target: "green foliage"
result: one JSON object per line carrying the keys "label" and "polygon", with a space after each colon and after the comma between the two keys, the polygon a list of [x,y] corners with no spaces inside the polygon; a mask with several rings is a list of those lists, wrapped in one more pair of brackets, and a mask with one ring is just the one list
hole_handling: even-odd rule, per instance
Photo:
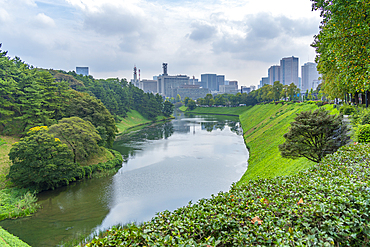
{"label": "green foliage", "polygon": [[0,226],[0,242],[1,246],[8,247],[30,247],[29,245],[21,240],[17,237],[9,233],[2,228]]}
{"label": "green foliage", "polygon": [[279,146],[282,157],[295,159],[303,157],[315,162],[320,162],[323,157],[336,151],[339,147],[344,145],[348,142],[349,138],[346,134],[347,130],[347,126],[343,123],[343,119],[342,115],[330,115],[330,112],[320,108],[313,111],[301,111],[294,119],[288,132],[284,134],[285,142]]}
{"label": "green foliage", "polygon": [[166,100],[163,105],[163,110],[162,112],[164,116],[168,117],[172,115],[174,107],[174,105],[170,102]]}
{"label": "green foliage", "polygon": [[0,221],[8,218],[15,218],[28,216],[36,212],[39,207],[37,203],[37,198],[35,194],[30,192],[26,189],[11,188],[7,189],[0,190],[0,199],[1,203],[0,208]]}
{"label": "green foliage", "polygon": [[122,227],[116,227],[107,231],[105,237],[97,238],[85,246],[227,246],[368,246],[370,241],[369,214],[370,207],[368,201],[370,200],[369,187],[370,169],[367,161],[370,154],[370,148],[366,145],[351,145],[342,147],[338,152],[326,156],[321,163],[316,165],[308,170],[292,176],[287,176],[270,179],[259,179],[233,187],[227,192],[220,192],[208,199],[202,199],[194,204],[190,203],[186,206],[177,209],[172,212],[168,211],[159,212],[155,217],[139,226],[132,224]]}
{"label": "green foliage", "polygon": [[339,109],[340,113],[342,113],[344,115],[351,115],[356,112],[356,110],[355,106],[346,104],[344,104],[340,107],[340,111]]}
{"label": "green foliage", "polygon": [[261,178],[268,178],[278,176],[282,176],[294,174],[301,170],[311,167],[314,163],[304,158],[295,160],[282,158],[278,146],[285,142],[283,135],[288,132],[291,123],[298,112],[312,110],[318,107],[314,104],[303,104],[303,103],[287,105],[288,104],[274,104],[258,105],[248,109],[239,116],[243,130],[244,141],[250,148],[248,164],[248,169],[238,183],[242,183],[251,180],[256,179],[258,175]]}
{"label": "green foliage", "polygon": [[85,93],[81,93],[76,91],[71,91],[71,97],[66,105],[66,107],[63,113],[64,117],[78,117],[86,121],[88,121],[99,131],[100,137],[103,139],[99,143],[100,145],[108,147],[112,147],[115,137],[117,129],[114,118],[106,108],[102,102],[98,99]]}
{"label": "green foliage", "polygon": [[316,56],[317,67],[325,82],[325,92],[334,98],[338,97],[343,99],[345,93],[363,92],[370,89],[368,82],[370,78],[370,51],[369,47],[370,27],[370,20],[369,16],[370,8],[370,2],[365,0],[353,1],[325,0],[311,0],[313,3],[313,9],[321,11],[322,20],[319,34],[315,36],[315,40],[312,46],[316,48],[317,58]]}
{"label": "green foliage", "polygon": [[74,181],[78,173],[78,168],[72,161],[73,154],[72,153],[66,144],[64,144],[57,138],[47,132],[47,127],[35,127],[30,130],[27,135],[18,142],[13,144],[13,146],[9,154],[9,158],[12,162],[9,173],[7,177],[16,185],[20,187],[30,188],[34,188],[40,191],[51,189],[68,184],[70,181]]}
{"label": "green foliage", "polygon": [[358,125],[356,129],[355,127],[355,131],[356,141],[358,141],[360,143],[369,143],[370,141],[370,124],[366,124],[364,125]]}
{"label": "green foliage", "polygon": [[189,110],[194,110],[196,107],[196,102],[194,100],[190,99],[188,102],[188,106]]}
{"label": "green foliage", "polygon": [[78,117],[73,117],[69,118],[64,118],[57,124],[52,125],[49,129],[49,133],[60,139],[63,143],[67,144],[69,148],[73,154],[73,159],[74,163],[75,163],[87,160],[91,157],[90,156],[100,151],[100,147],[98,146],[98,142],[101,141],[101,138],[94,126],[89,122],[82,119]]}

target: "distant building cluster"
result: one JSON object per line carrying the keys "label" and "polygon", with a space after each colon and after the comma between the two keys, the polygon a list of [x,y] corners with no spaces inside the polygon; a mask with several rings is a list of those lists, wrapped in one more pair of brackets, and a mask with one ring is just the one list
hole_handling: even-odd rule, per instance
{"label": "distant building cluster", "polygon": [[293,83],[303,92],[308,91],[312,89],[315,90],[320,83],[320,76],[316,68],[317,64],[312,62],[308,62],[301,66],[301,78],[298,74],[299,70],[299,58],[294,56],[290,57],[285,57],[280,60],[280,65],[275,65],[271,66],[268,70],[268,77],[262,77],[259,84],[258,89],[266,85],[273,85],[274,82],[277,81],[284,85],[289,85]]}
{"label": "distant building cluster", "polygon": [[[162,64],[163,73],[153,77],[152,81],[146,79],[140,80],[140,69],[138,75],[136,65],[134,68],[133,79],[131,79],[131,83],[143,90],[145,92],[158,93],[165,97],[176,98],[177,94],[183,99],[188,97],[194,100],[205,97],[208,93],[217,94],[221,94],[226,93],[231,94],[235,94],[242,91],[242,89],[238,89],[238,81],[225,80],[225,75],[209,74],[201,74],[201,80],[197,79],[193,76],[192,78],[186,75],[169,75],[167,70],[168,66],[167,62]],[[255,90],[254,86],[248,87],[248,90],[244,88],[245,92],[249,92]]]}

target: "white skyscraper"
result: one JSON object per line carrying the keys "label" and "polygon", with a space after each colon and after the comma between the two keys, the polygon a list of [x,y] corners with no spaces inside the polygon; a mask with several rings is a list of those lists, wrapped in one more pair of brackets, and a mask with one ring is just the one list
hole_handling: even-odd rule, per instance
{"label": "white skyscraper", "polygon": [[317,70],[317,64],[312,62],[308,62],[301,66],[302,86],[301,91],[305,91],[304,92],[307,90],[310,91],[311,89],[315,90],[320,82],[319,81],[318,79],[320,76]]}
{"label": "white skyscraper", "polygon": [[280,66],[276,65],[273,65],[275,66],[271,66],[268,70],[268,74],[269,82],[270,86],[271,84],[272,86],[275,81],[279,81],[280,79]]}
{"label": "white skyscraper", "polygon": [[291,56],[293,57],[290,57],[282,58],[282,60],[280,60],[280,83],[284,85],[289,85],[293,83],[298,87],[299,87],[298,70],[299,65],[299,61],[298,57]]}

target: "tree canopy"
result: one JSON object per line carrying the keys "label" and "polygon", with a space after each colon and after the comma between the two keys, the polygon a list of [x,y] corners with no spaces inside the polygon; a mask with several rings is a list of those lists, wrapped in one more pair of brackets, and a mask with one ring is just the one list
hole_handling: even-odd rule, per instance
{"label": "tree canopy", "polygon": [[347,128],[341,119],[343,119],[342,115],[330,115],[330,112],[320,108],[313,111],[304,111],[298,114],[294,122],[292,122],[288,133],[284,134],[285,142],[279,146],[282,157],[295,159],[297,158],[304,157],[315,162],[320,162],[325,155],[335,152],[340,146],[344,145],[348,142],[349,138],[346,134]]}
{"label": "tree canopy", "polygon": [[324,88],[326,93],[333,97],[344,98],[345,93],[363,92],[370,89],[370,45],[369,41],[370,35],[370,2],[366,0],[351,1],[333,0],[311,0],[313,10],[319,10],[323,19],[320,26],[319,34],[315,36],[315,39],[312,45],[316,50],[317,55],[316,59],[318,71],[321,73],[325,84]]}
{"label": "tree canopy", "polygon": [[45,126],[30,128],[25,137],[21,138],[19,142],[15,143],[9,153],[9,158],[12,162],[8,176],[14,184],[21,187],[34,188],[40,190],[54,189],[55,188],[67,184],[71,181],[74,181],[76,176],[78,176],[78,166],[72,162],[72,153],[66,144],[62,143],[59,139],[48,133],[48,128]]}
{"label": "tree canopy", "polygon": [[69,147],[73,154],[74,160],[73,158],[74,163],[81,161],[85,161],[93,154],[99,153],[100,151],[98,144],[101,138],[94,126],[88,121],[86,121],[78,117],[72,117],[70,118],[64,118],[57,123],[49,127],[49,132],[60,139],[64,143]]}

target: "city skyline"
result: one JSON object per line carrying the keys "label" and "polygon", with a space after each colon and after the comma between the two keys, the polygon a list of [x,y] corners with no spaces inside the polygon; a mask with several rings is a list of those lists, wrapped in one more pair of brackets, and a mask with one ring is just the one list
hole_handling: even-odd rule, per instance
{"label": "city skyline", "polygon": [[17,56],[27,63],[36,67],[68,70],[73,70],[78,66],[88,66],[90,74],[97,78],[119,77],[130,80],[134,63],[141,69],[141,78],[149,79],[161,70],[160,64],[164,61],[172,65],[172,74],[185,74],[199,78],[202,73],[223,74],[245,86],[256,85],[266,68],[282,57],[294,55],[309,61],[314,61],[315,51],[310,45],[313,40],[313,35],[317,34],[320,21],[319,12],[312,12],[310,0],[285,0],[277,2],[272,0],[250,1],[221,0],[189,1],[161,0],[119,0],[114,2],[106,0],[0,0],[0,41],[2,48],[11,57]]}

